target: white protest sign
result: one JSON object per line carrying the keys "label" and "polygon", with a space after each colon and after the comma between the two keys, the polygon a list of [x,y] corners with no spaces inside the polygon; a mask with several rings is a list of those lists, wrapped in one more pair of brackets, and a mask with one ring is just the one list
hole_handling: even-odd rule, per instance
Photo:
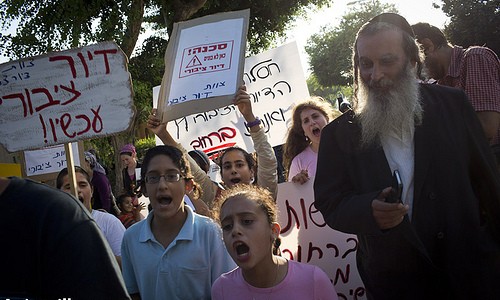
{"label": "white protest sign", "polygon": [[[275,49],[270,50],[246,59],[245,64],[244,82],[251,97],[254,114],[260,118],[271,146],[283,144],[287,126],[287,122],[291,117],[291,106],[296,101],[309,97],[307,86],[300,62],[300,57],[296,43],[292,42]],[[234,105],[224,107],[180,118],[168,123],[168,130],[174,138],[178,140],[186,149],[199,149],[210,155],[231,146],[237,145],[250,152],[254,151],[253,144],[243,118]],[[153,93],[156,100],[157,98],[159,87],[155,87]]]}
{"label": "white protest sign", "polygon": [[35,149],[85,139],[106,136],[126,130],[130,125],[135,112],[133,104],[131,81],[127,68],[127,58],[118,46],[113,42],[105,42],[77,49],[52,53],[2,64],[0,68],[0,141],[9,152],[30,149]]}
{"label": "white protest sign", "polygon": [[[246,40],[250,11],[248,10],[221,13],[179,23],[175,23],[165,56],[165,72],[162,82],[162,89],[160,93],[159,111],[164,121],[173,120],[194,113],[206,111],[230,104],[232,98],[241,82],[241,78],[243,71],[244,55],[246,48]],[[207,98],[211,101],[193,101]]]}
{"label": "white protest sign", "polygon": [[[53,173],[57,173],[67,166],[66,155],[64,145],[57,145],[59,146],[48,147],[43,149],[26,151],[24,153],[25,167],[25,171],[27,176],[34,176]],[[79,152],[78,147],[78,143],[71,143],[74,155],[74,164],[80,166]]]}
{"label": "white protest sign", "polygon": [[332,229],[326,225],[322,215],[314,206],[313,178],[302,185],[289,182],[278,184],[277,204],[279,211],[279,223],[281,227],[281,246],[282,256],[289,259],[318,266],[326,273],[333,282],[340,299],[366,299],[365,289],[356,267],[356,252],[358,243],[356,236],[343,233]]}

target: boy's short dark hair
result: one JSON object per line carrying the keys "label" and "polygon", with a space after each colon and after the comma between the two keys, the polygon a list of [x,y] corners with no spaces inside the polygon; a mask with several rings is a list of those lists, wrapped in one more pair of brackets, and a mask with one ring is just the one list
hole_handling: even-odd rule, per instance
{"label": "boy's short dark hair", "polygon": [[[63,180],[64,176],[68,175],[68,168],[64,168],[58,173],[56,181],[56,188],[60,190],[63,184]],[[82,167],[78,166],[74,166],[75,170],[75,173],[79,173],[83,174],[86,178],[89,184],[92,186],[90,176]]]}
{"label": "boy's short dark hair", "polygon": [[411,26],[415,34],[415,38],[419,41],[423,39],[427,38],[432,41],[435,47],[438,48],[444,46],[448,43],[444,34],[440,29],[427,23],[420,22]]}

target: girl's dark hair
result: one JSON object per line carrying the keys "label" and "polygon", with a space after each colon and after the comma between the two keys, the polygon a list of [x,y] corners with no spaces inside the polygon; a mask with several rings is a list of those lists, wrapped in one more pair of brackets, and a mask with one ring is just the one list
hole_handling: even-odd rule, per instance
{"label": "girl's dark hair", "polygon": [[193,178],[192,177],[190,169],[187,158],[186,158],[182,151],[175,147],[166,145],[161,145],[149,149],[146,153],[144,157],[141,169],[141,188],[145,190],[145,180],[142,180],[145,178],[149,168],[150,161],[155,157],[159,155],[164,155],[170,157],[175,166],[179,169],[181,176],[188,180]]}
{"label": "girl's dark hair", "polygon": [[[68,170],[67,168],[63,168],[58,174],[56,180],[56,188],[60,190],[63,184],[63,178],[69,174]],[[82,167],[78,166],[74,166],[75,170],[76,173],[80,173],[84,175],[89,184],[92,186],[91,180],[89,175]]]}
{"label": "girl's dark hair", "polygon": [[[277,205],[270,191],[260,186],[247,184],[237,184],[229,189],[222,191],[220,196],[216,200],[214,212],[215,219],[220,223],[220,212],[223,205],[230,199],[239,199],[243,198],[255,201],[266,215],[269,224],[278,223],[278,210]],[[279,237],[273,243],[273,254],[279,254],[279,248],[281,241]]]}

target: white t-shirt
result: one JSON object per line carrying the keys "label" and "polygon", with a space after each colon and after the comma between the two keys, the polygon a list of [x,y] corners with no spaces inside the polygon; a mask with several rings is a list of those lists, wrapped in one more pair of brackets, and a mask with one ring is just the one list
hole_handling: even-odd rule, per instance
{"label": "white t-shirt", "polygon": [[115,256],[121,256],[121,246],[125,230],[125,228],[120,220],[113,215],[109,213],[107,213],[93,209],[91,213],[92,216],[103,233],[111,248]]}

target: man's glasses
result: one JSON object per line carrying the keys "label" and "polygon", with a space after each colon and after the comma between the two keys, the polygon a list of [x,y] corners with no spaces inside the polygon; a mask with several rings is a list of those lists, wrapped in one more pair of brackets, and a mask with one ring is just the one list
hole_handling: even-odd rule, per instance
{"label": "man's glasses", "polygon": [[149,184],[155,184],[159,182],[162,176],[164,178],[166,182],[178,182],[181,178],[182,176],[178,173],[169,173],[167,174],[162,175],[154,174],[149,174],[145,176],[145,182]]}

